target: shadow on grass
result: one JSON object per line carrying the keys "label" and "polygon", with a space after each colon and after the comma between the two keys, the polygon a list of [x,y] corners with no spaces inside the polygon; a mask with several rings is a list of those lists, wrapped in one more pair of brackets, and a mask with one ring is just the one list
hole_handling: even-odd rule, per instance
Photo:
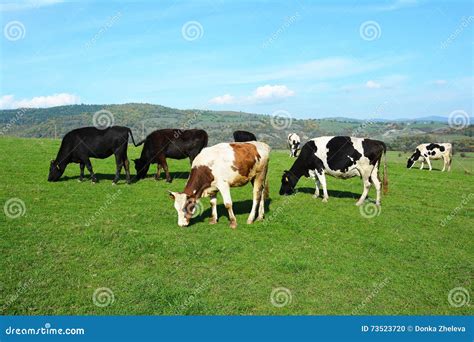
{"label": "shadow on grass", "polygon": [[[252,208],[253,200],[244,200],[246,201],[233,202],[233,211],[236,216],[242,214],[249,215]],[[203,222],[207,222],[211,217],[211,208],[207,208],[209,209],[204,210],[201,214],[191,220],[190,227],[197,223]],[[228,212],[224,205],[225,204],[218,204],[217,207],[219,222],[223,217],[228,220]],[[267,214],[269,211],[269,207],[272,201],[270,198],[265,201],[265,213]],[[206,198],[202,198],[201,201],[206,200]]]}
{"label": "shadow on grass", "polygon": [[[115,174],[111,174],[95,173],[98,182],[103,181],[108,181],[112,182],[115,177]],[[189,176],[189,172],[170,172],[171,179],[187,179]],[[79,174],[75,176],[63,176],[57,181],[60,182],[75,180],[79,180]],[[135,174],[131,174],[131,184],[135,183],[139,181],[139,179],[137,179]],[[84,174],[83,182],[91,181],[90,174]],[[125,175],[123,171],[122,171],[119,182],[125,182]],[[157,181],[161,181],[165,182],[166,180],[164,173],[162,173],[162,177]],[[144,179],[154,178],[156,174],[150,174]]]}
{"label": "shadow on grass", "polygon": [[[332,190],[328,190],[328,193],[329,197],[344,198],[354,198],[356,199],[360,197],[361,193],[355,193],[347,191]],[[316,189],[312,188],[305,187],[303,188],[298,188],[297,191],[303,193],[314,194],[315,190]],[[322,196],[322,190],[320,187],[320,196]],[[362,188],[361,191],[362,192]]]}

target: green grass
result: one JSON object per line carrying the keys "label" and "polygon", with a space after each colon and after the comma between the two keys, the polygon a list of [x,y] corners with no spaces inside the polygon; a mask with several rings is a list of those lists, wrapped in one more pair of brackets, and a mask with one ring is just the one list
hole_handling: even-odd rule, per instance
{"label": "green grass", "polygon": [[[339,180],[328,178],[330,198],[327,204],[312,198],[315,183],[310,179],[302,179],[298,185],[300,192],[294,196],[284,197],[278,195],[282,170],[289,168],[293,161],[284,150],[272,152],[270,164],[270,201],[265,221],[249,225],[245,223],[250,208],[251,186],[231,190],[239,226],[235,231],[229,228],[226,212],[219,197],[219,224],[212,226],[207,223],[210,213],[209,199],[203,199],[204,212],[187,228],[177,227],[177,215],[165,190],[183,190],[189,168],[189,161],[168,161],[174,174],[185,173],[170,184],[149,178],[129,186],[122,180],[117,187],[110,184],[115,165],[113,158],[92,161],[100,182],[94,185],[89,181],[78,183],[79,166],[71,164],[65,172],[66,181],[51,183],[46,182],[50,158],[54,158],[60,142],[51,140],[2,138],[0,142],[2,179],[0,197],[2,205],[10,198],[20,198],[26,205],[25,215],[15,219],[1,215],[0,302],[1,314],[49,315],[54,314],[241,314],[245,315],[368,314],[473,314],[472,304],[456,308],[448,303],[448,292],[455,287],[463,287],[474,297],[472,281],[474,261],[473,216],[473,155],[463,159],[456,155],[451,173],[439,173],[441,162],[435,160],[433,172],[405,169],[406,156],[391,151],[388,156],[390,188],[388,196],[383,197],[381,214],[372,218],[363,217],[355,203],[362,190],[361,179]],[[292,301],[283,307],[274,307],[269,299],[272,290],[279,287],[290,289]],[[100,287],[110,288],[114,295],[114,302],[104,308],[93,304],[93,292]],[[139,156],[139,148],[129,147],[129,159]],[[440,222],[454,212],[452,219],[444,227]]]}

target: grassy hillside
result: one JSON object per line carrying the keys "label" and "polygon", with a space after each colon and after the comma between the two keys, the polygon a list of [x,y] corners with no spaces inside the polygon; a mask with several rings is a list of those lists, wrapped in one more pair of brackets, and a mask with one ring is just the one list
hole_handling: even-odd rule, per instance
{"label": "grassy hillside", "polygon": [[397,121],[367,121],[339,118],[335,119],[301,120],[294,119],[291,113],[281,112],[277,118],[267,115],[261,115],[239,112],[221,111],[181,110],[158,105],[129,103],[121,105],[75,105],[40,109],[0,110],[0,134],[5,135],[24,137],[48,138],[61,137],[69,131],[75,128],[95,125],[94,113],[103,110],[109,111],[102,116],[109,123],[131,127],[135,136],[142,138],[154,130],[161,128],[201,128],[206,130],[210,137],[210,144],[231,140],[233,131],[240,129],[247,130],[255,133],[259,140],[265,141],[275,148],[285,148],[287,133],[297,132],[304,140],[318,136],[329,135],[345,135],[376,138],[386,142],[392,150],[412,150],[418,143],[430,141],[455,143],[455,151],[474,151],[473,126],[460,130],[450,129],[447,123],[433,120],[401,122]]}
{"label": "grassy hillside", "polygon": [[[371,215],[371,205],[367,204],[362,212],[354,205],[363,188],[359,179],[342,180],[328,179],[330,199],[326,204],[312,197],[314,182],[310,179],[301,179],[296,196],[283,197],[278,195],[282,170],[289,168],[293,161],[285,151],[272,151],[270,166],[270,197],[265,221],[250,225],[245,224],[251,205],[251,190],[249,186],[231,190],[239,226],[235,231],[229,228],[225,210],[219,197],[219,224],[209,226],[210,207],[207,199],[203,199],[202,211],[187,229],[177,227],[177,215],[165,190],[182,190],[189,170],[189,161],[169,161],[175,180],[170,184],[149,178],[131,185],[111,185],[115,166],[113,159],[92,161],[100,182],[94,185],[89,181],[78,183],[79,167],[71,164],[61,182],[51,183],[46,182],[49,160],[54,157],[59,146],[60,140],[2,138],[0,161],[3,177],[0,187],[0,199],[2,204],[15,197],[24,203],[16,219],[2,215],[0,219],[0,309],[2,314],[48,315],[75,314],[251,314],[289,315],[310,314],[418,314],[465,315],[473,313],[472,306],[453,307],[448,300],[449,291],[460,286],[473,295],[474,243],[472,236],[474,183],[472,178],[474,157],[454,159],[452,173],[440,173],[441,162],[434,162],[434,171],[405,168],[407,154],[390,153],[388,157],[390,190],[383,200],[381,212]],[[273,297],[277,305],[272,305],[271,294],[280,289],[287,296]],[[130,158],[137,157],[141,149],[130,147]],[[96,291],[104,294],[94,303],[93,298]]]}

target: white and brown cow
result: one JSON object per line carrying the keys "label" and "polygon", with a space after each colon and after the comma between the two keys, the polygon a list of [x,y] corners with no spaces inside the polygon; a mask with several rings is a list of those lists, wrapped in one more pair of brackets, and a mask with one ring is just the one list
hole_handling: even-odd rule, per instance
{"label": "white and brown cow", "polygon": [[[288,195],[294,192],[297,182],[302,176],[309,177],[313,177],[317,180],[314,197],[319,197],[319,185],[322,185],[323,191],[323,202],[327,202],[328,198],[328,194],[326,184],[326,174],[339,178],[345,179],[357,176],[361,177],[363,181],[363,192],[356,204],[360,205],[364,202],[372,183],[376,189],[376,205],[380,205],[381,195],[381,182],[378,173],[378,169],[386,152],[386,145],[380,141],[368,139],[344,136],[329,136],[312,139],[303,146],[300,154],[289,171],[284,171],[282,178],[282,184],[280,190],[280,195]],[[386,172],[386,162],[384,157],[384,167],[383,184],[384,192],[388,191],[388,180]]]}
{"label": "white and brown cow", "polygon": [[288,146],[290,150],[290,157],[297,157],[297,153],[300,147],[301,141],[300,137],[295,133],[290,133],[288,136],[287,140]]}
{"label": "white and brown cow", "polygon": [[421,161],[421,165],[420,170],[424,168],[424,161],[426,161],[429,167],[430,172],[432,169],[430,159],[435,160],[443,159],[443,163],[444,161],[442,172],[445,171],[447,165],[449,172],[451,168],[452,156],[452,145],[449,143],[426,143],[418,145],[415,151],[412,156],[408,159],[407,164],[407,168],[412,168],[416,161]]}
{"label": "white and brown cow", "polygon": [[228,211],[231,228],[237,228],[237,222],[232,207],[232,201],[229,188],[243,186],[249,182],[253,183],[253,205],[247,223],[253,223],[258,210],[257,221],[264,218],[264,209],[265,193],[267,189],[267,176],[270,147],[265,143],[253,141],[238,143],[222,143],[203,149],[193,162],[191,172],[183,192],[170,192],[170,196],[174,201],[174,206],[178,213],[178,225],[182,227],[188,225],[195,210],[196,203],[202,197],[210,197],[212,216],[210,220],[211,225],[217,223],[217,191],[221,193],[225,206]]}

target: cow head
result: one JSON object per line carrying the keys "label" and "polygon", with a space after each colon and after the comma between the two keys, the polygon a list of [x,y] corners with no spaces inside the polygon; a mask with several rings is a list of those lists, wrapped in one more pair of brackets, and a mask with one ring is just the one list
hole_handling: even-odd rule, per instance
{"label": "cow head", "polygon": [[146,176],[149,169],[150,164],[145,161],[141,159],[134,159],[135,168],[137,176],[137,179],[144,179]]}
{"label": "cow head", "polygon": [[281,195],[289,195],[294,193],[295,191],[295,187],[297,182],[297,178],[294,174],[289,171],[285,170],[282,177],[281,186],[279,193]]}
{"label": "cow head", "polygon": [[50,168],[48,177],[48,181],[53,182],[58,181],[59,179],[62,175],[64,171],[64,169],[62,169],[59,163],[55,160],[51,160],[50,164]]}
{"label": "cow head", "polygon": [[421,151],[420,153],[419,149],[416,149],[415,153],[408,159],[407,164],[407,168],[411,168],[414,164],[415,162],[419,160],[421,156]]}
{"label": "cow head", "polygon": [[196,209],[196,205],[197,201],[195,197],[182,193],[169,191],[170,198],[174,201],[174,206],[178,214],[178,225],[181,227],[185,227],[189,225],[191,219],[194,214]]}

